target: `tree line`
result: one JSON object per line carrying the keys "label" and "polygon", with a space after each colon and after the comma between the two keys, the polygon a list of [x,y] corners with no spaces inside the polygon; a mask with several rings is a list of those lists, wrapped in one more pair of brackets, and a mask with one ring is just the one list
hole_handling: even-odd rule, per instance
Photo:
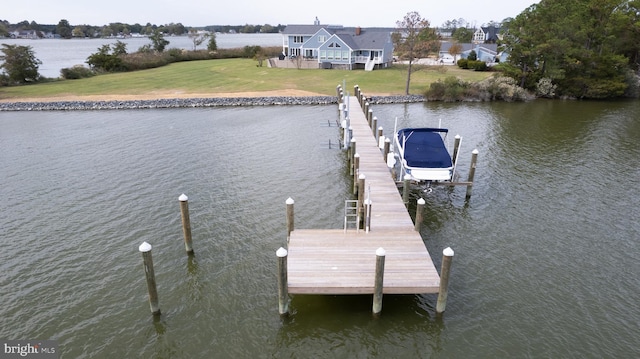
{"label": "tree line", "polygon": [[284,29],[285,25],[281,25],[273,26],[268,24],[262,25],[212,25],[201,27],[187,27],[180,23],[171,23],[162,25],[158,25],[149,23],[142,25],[138,23],[132,24],[117,22],[110,23],[107,25],[97,26],[84,24],[76,25],[70,24],[68,20],[62,19],[56,24],[39,24],[34,21],[30,22],[26,20],[15,24],[12,24],[5,20],[0,20],[0,37],[9,37],[12,32],[32,30],[36,32],[37,36],[43,38],[49,33],[64,38],[80,37],[95,38],[118,36],[128,36],[132,34],[150,35],[156,32],[160,32],[166,35],[185,35],[192,30],[203,30],[211,32],[220,32],[227,33],[231,32],[240,33],[277,33]]}
{"label": "tree line", "polygon": [[537,4],[531,5],[515,18],[503,24],[504,34],[502,48],[509,53],[509,62],[503,66],[504,73],[515,79],[521,87],[536,92],[538,96],[551,97],[584,98],[598,99],[620,97],[638,97],[639,82],[637,74],[640,67],[640,0],[542,0]]}

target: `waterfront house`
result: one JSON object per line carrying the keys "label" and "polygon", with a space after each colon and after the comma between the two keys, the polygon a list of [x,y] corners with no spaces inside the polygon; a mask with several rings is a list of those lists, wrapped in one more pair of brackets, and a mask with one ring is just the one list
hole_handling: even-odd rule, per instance
{"label": "waterfront house", "polygon": [[[497,44],[485,43],[460,43],[462,50],[459,54],[456,55],[456,60],[461,59],[466,59],[469,55],[471,51],[475,51],[477,56],[477,60],[486,62],[487,63],[491,63],[496,62],[496,58],[499,58],[498,62],[505,60],[502,55],[498,53],[498,48]],[[439,53],[439,58],[448,59],[452,58],[452,56],[449,52],[453,42],[443,41]]]}
{"label": "waterfront house", "polygon": [[288,25],[283,31],[283,48],[281,60],[288,61],[305,62],[307,67],[331,69],[359,69],[372,70],[376,68],[382,68],[389,67],[393,60],[393,46],[391,35],[395,29],[391,28],[375,28],[345,27],[341,25],[321,25],[317,18],[313,25]]}

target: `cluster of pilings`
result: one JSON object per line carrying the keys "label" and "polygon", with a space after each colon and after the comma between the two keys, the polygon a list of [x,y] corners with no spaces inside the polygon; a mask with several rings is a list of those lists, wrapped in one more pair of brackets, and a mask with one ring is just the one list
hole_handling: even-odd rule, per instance
{"label": "cluster of pilings", "polygon": [[[139,246],[139,250],[142,254],[144,271],[147,285],[150,308],[153,315],[159,315],[161,314],[153,264],[152,252],[152,246],[145,241]],[[192,243],[191,228],[188,205],[188,198],[184,193],[178,197],[180,205],[182,225],[185,247],[186,251],[189,256],[193,256],[194,254]]]}

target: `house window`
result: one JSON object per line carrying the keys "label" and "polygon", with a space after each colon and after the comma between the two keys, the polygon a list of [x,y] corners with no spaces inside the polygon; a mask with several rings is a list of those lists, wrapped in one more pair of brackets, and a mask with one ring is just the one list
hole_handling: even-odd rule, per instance
{"label": "house window", "polygon": [[318,40],[319,43],[323,43],[326,42],[326,36],[324,35],[319,35]]}
{"label": "house window", "polygon": [[333,50],[329,50],[328,52],[327,50],[327,59],[331,60],[332,59],[334,58],[334,52]]}
{"label": "house window", "polygon": [[320,53],[320,59],[325,59],[327,58],[326,51],[327,50],[321,50]]}
{"label": "house window", "polygon": [[349,60],[349,52],[347,51],[342,51],[342,60]]}
{"label": "house window", "polygon": [[293,36],[293,42],[296,43],[303,43],[304,41],[304,37],[302,36]]}

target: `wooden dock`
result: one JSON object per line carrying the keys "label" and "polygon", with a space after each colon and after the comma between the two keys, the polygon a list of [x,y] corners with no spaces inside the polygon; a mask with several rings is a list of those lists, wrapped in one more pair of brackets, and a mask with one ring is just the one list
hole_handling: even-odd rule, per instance
{"label": "wooden dock", "polygon": [[287,272],[288,294],[373,294],[375,281],[376,249],[383,248],[386,252],[385,258],[383,294],[404,294],[439,293],[440,278],[425,245],[410,216],[378,146],[374,132],[371,128],[356,96],[348,96],[350,124],[353,136],[356,140],[356,151],[359,155],[359,172],[365,176],[365,186],[368,190],[372,204],[370,231],[350,229],[344,230],[295,229],[291,231],[288,246]]}

